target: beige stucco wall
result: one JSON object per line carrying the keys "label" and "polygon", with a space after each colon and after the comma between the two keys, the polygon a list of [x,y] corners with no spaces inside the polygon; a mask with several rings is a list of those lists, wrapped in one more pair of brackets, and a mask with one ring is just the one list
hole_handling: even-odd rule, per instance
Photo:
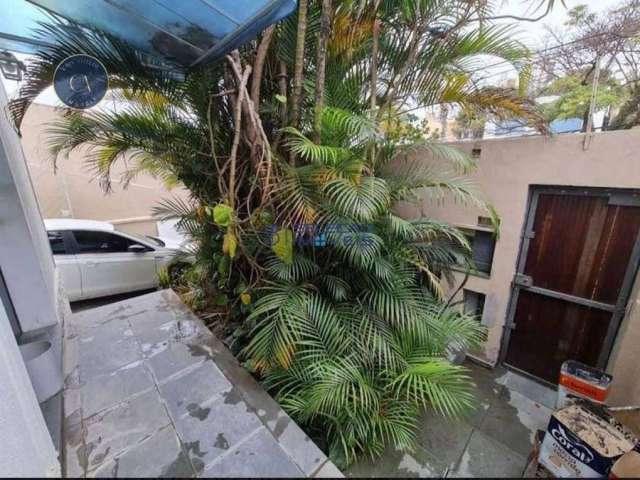
{"label": "beige stucco wall", "polygon": [[40,208],[44,218],[61,218],[65,217],[109,221],[116,223],[118,229],[138,234],[157,234],[156,222],[151,218],[151,208],[164,198],[174,195],[186,197],[186,190],[174,187],[169,193],[162,182],[148,175],[140,175],[124,190],[118,180],[126,167],[122,161],[113,170],[113,192],[105,195],[86,162],[84,152],[80,151],[72,153],[68,159],[59,159],[57,173],[54,174],[52,159],[48,151],[46,128],[61,115],[61,111],[49,106],[34,104],[29,108],[22,127],[22,145]]}
{"label": "beige stucco wall", "polygon": [[[594,135],[587,151],[583,149],[584,134],[568,134],[549,137],[525,137],[456,143],[460,148],[468,152],[477,147],[482,149],[477,169],[471,176],[478,188],[496,208],[502,221],[490,278],[471,277],[465,288],[486,294],[486,301],[483,322],[489,329],[488,341],[481,352],[476,352],[480,359],[492,364],[498,361],[501,341],[519,249],[520,239],[528,203],[529,185],[547,185],[625,188],[640,188],[640,130],[598,133]],[[637,364],[640,351],[640,288],[638,280],[627,307],[627,312],[607,368],[615,376],[611,402],[617,404],[640,404],[640,385]],[[475,226],[479,215],[486,216],[486,212],[457,203],[450,198],[440,203],[426,197],[417,205],[398,205],[399,212],[410,218],[429,216],[461,226]],[[456,281],[461,281],[461,275],[457,274]]]}

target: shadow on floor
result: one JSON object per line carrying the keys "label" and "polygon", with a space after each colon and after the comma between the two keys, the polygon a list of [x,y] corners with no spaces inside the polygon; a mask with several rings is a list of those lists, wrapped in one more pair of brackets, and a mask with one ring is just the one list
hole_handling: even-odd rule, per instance
{"label": "shadow on floor", "polygon": [[113,303],[147,294],[156,291],[156,289],[148,289],[146,290],[138,291],[98,298],[73,302],[70,304],[72,312],[75,313],[99,307]]}
{"label": "shadow on floor", "polygon": [[[532,449],[532,440],[537,429],[546,429],[552,410],[542,403],[551,404],[556,393],[546,388],[527,384],[519,378],[514,381],[514,374],[501,368],[493,370],[468,362],[467,366],[477,386],[476,396],[478,405],[475,411],[460,420],[445,419],[430,412],[423,414],[417,439],[418,447],[412,455],[389,448],[380,459],[373,461],[363,461],[353,466],[346,472],[347,476],[362,477],[521,477],[525,468],[528,456]],[[524,394],[530,394],[539,401],[532,400]]]}

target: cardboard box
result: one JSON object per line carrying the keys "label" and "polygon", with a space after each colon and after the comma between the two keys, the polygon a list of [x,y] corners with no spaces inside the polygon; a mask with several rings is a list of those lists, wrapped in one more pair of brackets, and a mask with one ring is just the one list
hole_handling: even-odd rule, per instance
{"label": "cardboard box", "polygon": [[574,404],[554,412],[550,420],[539,455],[539,462],[555,476],[561,478],[598,478],[607,477],[615,461],[635,447],[637,440],[632,433],[625,428],[601,407],[586,401],[579,401]]}
{"label": "cardboard box", "polygon": [[640,453],[637,449],[623,455],[620,459],[617,460],[613,466],[609,475],[609,478],[613,479],[620,478],[640,478]]}

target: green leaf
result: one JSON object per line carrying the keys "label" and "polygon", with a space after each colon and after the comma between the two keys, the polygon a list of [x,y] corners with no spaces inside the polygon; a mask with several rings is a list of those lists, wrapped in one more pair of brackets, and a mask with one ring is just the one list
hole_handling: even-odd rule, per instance
{"label": "green leaf", "polygon": [[245,305],[249,305],[251,302],[252,301],[251,296],[250,294],[245,292],[240,295],[241,302]]}
{"label": "green leaf", "polygon": [[228,297],[223,294],[219,294],[214,297],[214,304],[218,306],[226,306],[228,303]]}
{"label": "green leaf", "polygon": [[237,247],[237,240],[233,232],[228,232],[224,235],[223,244],[223,252],[231,258],[235,258]]}
{"label": "green leaf", "polygon": [[274,257],[267,260],[265,265],[271,277],[281,281],[296,282],[303,280],[308,280],[320,273],[320,267],[310,259],[301,254],[296,254],[292,256],[292,261],[288,263],[284,262],[280,259]]}
{"label": "green leaf", "polygon": [[363,177],[360,182],[356,182],[345,179],[336,179],[326,183],[324,188],[325,192],[336,208],[341,213],[360,221],[369,221],[389,207],[390,201],[390,194],[385,180],[375,177]]}
{"label": "green leaf", "polygon": [[228,227],[231,223],[233,218],[233,209],[229,206],[225,204],[217,204],[213,210],[214,222],[218,225],[224,228]]}
{"label": "green leaf", "polygon": [[392,381],[390,385],[399,399],[405,399],[411,403],[433,408],[439,413],[445,416],[455,417],[473,408],[473,395],[471,391],[471,381],[463,367],[453,365],[443,359],[435,358],[409,367]]}
{"label": "green leaf", "polygon": [[273,223],[274,217],[273,219],[273,215],[270,211],[260,208],[256,208],[251,215],[250,220],[252,226],[257,229],[262,228]]}
{"label": "green leaf", "polygon": [[229,273],[230,262],[228,257],[226,256],[220,256],[218,262],[217,270],[220,275],[224,277],[226,277]]}
{"label": "green leaf", "polygon": [[282,229],[276,233],[272,248],[273,252],[286,264],[291,264],[293,261],[293,232],[289,229]]}
{"label": "green leaf", "polygon": [[287,97],[279,94],[276,94],[275,97],[275,99],[279,102],[283,104],[286,104],[287,102]]}
{"label": "green leaf", "polygon": [[314,164],[327,165],[337,165],[353,156],[353,151],[347,148],[336,146],[318,145],[305,136],[298,130],[292,127],[288,127],[282,130],[290,134],[287,144],[290,150],[298,156]]}

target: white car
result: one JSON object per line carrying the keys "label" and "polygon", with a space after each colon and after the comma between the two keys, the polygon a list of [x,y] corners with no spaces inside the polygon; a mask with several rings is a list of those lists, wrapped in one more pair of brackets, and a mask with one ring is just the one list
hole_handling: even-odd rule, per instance
{"label": "white car", "polygon": [[158,271],[180,261],[175,254],[186,251],[179,242],[149,236],[144,238],[118,231],[110,223],[87,220],[69,219],[46,219],[44,222],[56,266],[60,272],[64,287],[70,301],[81,300],[158,287]]}

